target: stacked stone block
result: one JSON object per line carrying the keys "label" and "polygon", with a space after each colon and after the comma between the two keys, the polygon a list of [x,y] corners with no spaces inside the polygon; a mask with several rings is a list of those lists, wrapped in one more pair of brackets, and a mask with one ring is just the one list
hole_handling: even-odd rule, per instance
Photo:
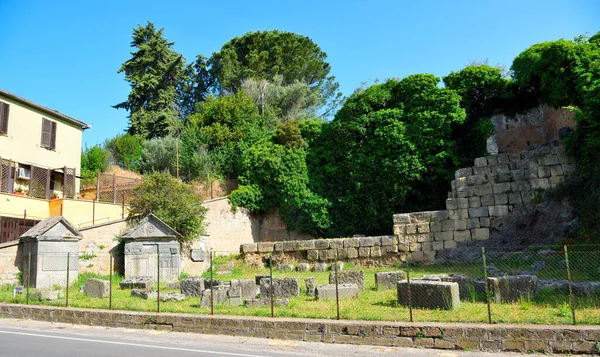
{"label": "stacked stone block", "polygon": [[343,260],[362,258],[370,258],[377,259],[395,255],[401,252],[408,250],[404,242],[399,242],[397,236],[377,236],[375,237],[360,237],[350,238],[320,239],[301,241],[269,242],[242,244],[240,248],[241,253],[258,253],[262,254],[269,253],[301,253],[307,261],[313,261],[330,262],[336,259]]}
{"label": "stacked stone block", "polygon": [[562,146],[544,146],[537,149],[520,153],[502,154],[474,159],[474,166],[457,170],[446,203],[446,210],[440,211],[407,213],[394,215],[394,234],[399,243],[404,242],[411,253],[412,261],[433,261],[437,251],[456,248],[460,242],[475,240],[487,240],[490,236],[490,228],[495,228],[519,205],[534,203],[541,190],[550,189],[565,181],[565,177],[575,170],[574,160],[566,154]]}

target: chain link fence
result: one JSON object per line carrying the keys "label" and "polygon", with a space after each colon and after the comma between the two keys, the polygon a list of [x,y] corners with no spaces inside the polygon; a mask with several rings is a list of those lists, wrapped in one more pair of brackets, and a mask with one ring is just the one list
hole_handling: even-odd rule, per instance
{"label": "chain link fence", "polygon": [[330,259],[308,263],[288,253],[250,254],[243,255],[233,252],[206,252],[181,259],[181,263],[173,264],[173,254],[158,252],[133,259],[114,249],[106,257],[109,261],[108,273],[103,275],[80,271],[88,257],[65,253],[27,255],[23,259],[19,286],[4,284],[0,290],[0,299],[5,302],[124,310],[255,316],[368,320],[559,324],[600,324],[600,246],[573,247],[553,246],[509,250],[503,249],[474,247],[441,252],[435,264],[425,264],[412,261],[408,252],[400,252],[383,264],[383,260],[361,260],[343,261],[334,253]]}

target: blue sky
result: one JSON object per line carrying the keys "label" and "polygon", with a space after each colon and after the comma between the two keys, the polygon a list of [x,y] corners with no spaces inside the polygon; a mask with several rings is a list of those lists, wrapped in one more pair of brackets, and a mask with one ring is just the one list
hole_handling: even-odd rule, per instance
{"label": "blue sky", "polygon": [[157,27],[164,27],[165,38],[175,43],[175,49],[191,61],[198,54],[209,56],[230,39],[249,31],[276,29],[295,32],[309,37],[325,51],[344,95],[349,95],[364,82],[419,73],[432,73],[440,77],[462,68],[472,60],[489,60],[490,64],[510,65],[514,57],[534,43],[562,38],[570,39],[579,34],[593,34],[600,30],[600,1],[525,0],[483,1],[452,0],[394,1],[312,1],[248,1],[80,1],[0,0],[0,33],[2,37],[0,48],[0,88],[92,124],[92,128],[84,133],[84,142],[91,146],[123,132],[127,123],[127,112],[110,107],[128,97],[129,86],[117,72],[122,62],[129,58],[132,28],[151,20]]}

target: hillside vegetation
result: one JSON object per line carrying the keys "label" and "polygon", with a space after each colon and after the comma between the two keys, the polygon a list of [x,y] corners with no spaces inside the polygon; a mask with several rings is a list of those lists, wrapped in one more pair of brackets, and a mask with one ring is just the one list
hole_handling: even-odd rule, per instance
{"label": "hillside vegetation", "polygon": [[310,39],[302,35],[278,30],[251,32],[232,39],[210,56],[199,55],[189,63],[151,22],[132,31],[132,55],[119,69],[131,87],[130,95],[114,107],[128,111],[129,119],[127,133],[108,140],[102,146],[84,149],[83,173],[92,176],[108,162],[145,174],[160,171],[179,177],[185,182],[209,182],[231,178],[238,179],[241,186],[228,197],[233,207],[245,207],[258,214],[278,208],[287,228],[325,237],[359,234],[377,235],[391,233],[393,213],[443,208],[449,183],[458,167],[471,166],[473,159],[486,154],[486,139],[494,130],[490,118],[495,112],[516,113],[544,103],[556,107],[570,106],[576,112],[577,129],[566,137],[569,152],[577,158],[579,171],[564,192],[581,204],[575,204],[585,226],[592,227],[600,214],[600,107],[600,35],[534,44],[518,55],[508,70],[483,63],[473,63],[442,78],[429,74],[414,74],[401,79],[391,79],[357,90],[347,98],[342,98],[325,52]]}

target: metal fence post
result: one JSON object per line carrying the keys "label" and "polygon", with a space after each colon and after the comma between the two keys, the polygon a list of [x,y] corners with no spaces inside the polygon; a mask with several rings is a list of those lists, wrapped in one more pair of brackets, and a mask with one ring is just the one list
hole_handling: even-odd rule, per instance
{"label": "metal fence post", "polygon": [[337,261],[338,263],[337,256],[337,248],[334,252],[334,273],[335,279],[336,299],[336,319],[340,321],[340,316],[339,297],[338,274]]}
{"label": "metal fence post", "polygon": [[274,317],[274,291],[273,270],[273,260],[272,253],[269,253],[269,259],[270,279],[270,288],[269,286],[270,294],[270,299],[271,317]]}
{"label": "metal fence post", "polygon": [[157,312],[160,313],[160,247],[161,246],[157,245]]}
{"label": "metal fence post", "polygon": [[68,307],[69,293],[70,272],[70,252],[68,252],[67,255],[67,270],[66,275],[67,279],[66,284],[66,301],[65,306]]}
{"label": "metal fence post", "polygon": [[572,317],[572,321],[573,325],[577,324],[576,320],[575,309],[575,299],[573,291],[571,274],[570,269],[568,253],[568,250],[566,245],[564,245],[565,262],[569,287],[570,303]]}
{"label": "metal fence post", "polygon": [[486,260],[485,247],[481,247],[482,259],[483,267],[484,279],[484,283],[486,299],[487,308],[488,316],[488,323],[492,324],[491,310],[489,285],[487,273],[487,265]]}
{"label": "metal fence post", "polygon": [[31,252],[28,252],[28,266],[26,278],[26,304],[29,304],[29,290],[31,274]]}
{"label": "metal fence post", "polygon": [[407,255],[407,274],[406,272],[407,278],[407,291],[409,306],[409,316],[410,322],[413,322],[413,310],[412,299],[411,290],[410,269],[410,252],[408,252]]}
{"label": "metal fence post", "polygon": [[210,255],[210,314],[213,315],[214,313],[214,305],[213,300],[214,302],[213,287],[214,284],[213,279],[213,252],[211,248]]}
{"label": "metal fence post", "polygon": [[112,292],[113,264],[113,255],[111,251],[109,254],[109,310],[112,310]]}

